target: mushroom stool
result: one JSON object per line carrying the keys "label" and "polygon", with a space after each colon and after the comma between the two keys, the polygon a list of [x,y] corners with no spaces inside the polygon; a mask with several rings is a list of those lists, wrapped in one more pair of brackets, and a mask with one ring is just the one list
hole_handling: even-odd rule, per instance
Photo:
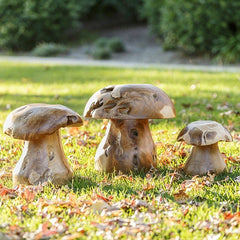
{"label": "mushroom stool", "polygon": [[226,167],[223,157],[220,152],[218,146],[218,141],[232,141],[232,137],[228,130],[223,127],[220,123],[213,121],[195,121],[186,126],[184,129],[182,129],[177,138],[177,141],[184,141],[188,144],[193,145],[190,155],[184,167],[184,171],[189,175],[204,175],[208,173],[213,171],[214,173],[218,174],[224,171]]}
{"label": "mushroom stool", "polygon": [[171,118],[175,117],[175,110],[172,102],[166,93],[154,86],[149,84],[132,84],[128,85],[114,85],[106,87],[98,91],[90,98],[85,107],[84,113],[84,117],[88,118],[103,119],[110,119],[109,123],[107,127],[106,133],[97,150],[95,157],[95,169],[106,172],[120,171],[124,173],[135,170],[149,170],[152,166],[156,166],[156,154],[155,147],[150,130],[148,119],[152,119]]}
{"label": "mushroom stool", "polygon": [[17,139],[25,140],[25,145],[20,159],[13,171],[13,184],[38,184],[46,181],[50,181],[58,185],[63,184],[71,178],[72,178],[72,171],[63,151],[59,128],[69,126],[82,126],[82,120],[79,114],[64,106],[60,105],[51,105],[38,103],[36,104],[31,104],[20,107],[11,112],[8,116],[3,126],[4,133]]}

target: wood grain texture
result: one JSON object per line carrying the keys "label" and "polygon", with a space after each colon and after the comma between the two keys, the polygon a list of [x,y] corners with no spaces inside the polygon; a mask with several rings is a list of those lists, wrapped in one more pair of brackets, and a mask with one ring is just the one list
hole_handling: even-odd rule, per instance
{"label": "wood grain texture", "polygon": [[209,172],[214,172],[215,174],[219,174],[225,170],[226,169],[226,165],[224,161],[223,157],[219,150],[218,146],[218,142],[214,144],[206,146],[193,146],[191,153],[184,167],[184,171],[189,175],[205,175]]}
{"label": "wood grain texture", "polygon": [[89,100],[86,105],[84,112],[84,117],[90,118],[105,119],[146,119],[171,118],[175,117],[175,110],[172,102],[166,93],[160,89],[152,85],[148,84],[131,84],[127,85],[114,85],[106,87],[100,90],[93,95]]}
{"label": "wood grain texture", "polygon": [[111,119],[107,129],[106,134],[99,146],[95,158],[95,169],[106,172],[120,171],[124,173],[136,170],[148,170],[152,167],[156,167],[156,153],[154,144],[149,127],[148,119],[163,118],[171,118],[175,117],[175,110],[172,102],[166,93],[160,89],[150,84],[131,84],[127,85],[114,85],[105,87],[97,92],[90,98],[85,107],[84,113],[84,117],[88,118],[105,119]]}
{"label": "wood grain texture", "polygon": [[213,121],[196,121],[189,124],[178,133],[177,141],[184,141],[188,144],[193,145],[190,155],[186,162],[184,166],[184,170],[187,174],[192,175],[205,175],[210,171],[218,174],[224,171],[226,167],[223,157],[219,150],[218,143],[220,141],[232,141],[232,137],[228,130],[223,127],[220,123]]}
{"label": "wood grain texture", "polygon": [[59,128],[69,126],[81,126],[83,122],[81,116],[72,110],[62,105],[51,105],[39,103],[35,104],[31,104],[20,107],[11,112],[8,116],[4,124],[4,133],[18,139],[22,139],[25,140],[25,144],[22,155],[13,172],[13,184],[39,184],[50,180],[52,183],[60,185],[66,183],[72,176],[72,170],[64,154],[60,137]]}
{"label": "wood grain texture", "polygon": [[62,105],[52,105],[40,103],[34,103],[36,104],[31,104],[20,107],[11,112],[6,119],[3,127],[4,133],[15,138],[25,140],[36,140],[40,138],[45,135],[51,134],[58,130],[59,128],[69,126],[81,126],[83,121],[80,115],[72,110]]}
{"label": "wood grain texture", "polygon": [[156,167],[156,156],[155,145],[153,141],[149,127],[148,120],[110,120],[107,129],[105,136],[99,146],[96,153],[95,158],[95,169],[106,172],[120,171],[124,173],[127,173],[131,171],[149,170],[152,167]]}
{"label": "wood grain texture", "polygon": [[39,139],[34,141],[25,141],[25,145],[21,157],[13,171],[13,184],[27,184],[36,185],[40,183],[51,181],[53,183],[58,185],[65,184],[68,180],[72,178],[72,171],[70,166],[64,154],[61,141],[60,139],[59,130],[54,133],[50,135],[46,135]]}
{"label": "wood grain texture", "polygon": [[203,146],[210,145],[216,143],[220,141],[228,141],[226,142],[232,141],[232,137],[228,130],[225,128],[219,123],[215,121],[196,121],[187,125],[179,134],[177,138],[178,141],[185,141],[187,144],[199,146]]}

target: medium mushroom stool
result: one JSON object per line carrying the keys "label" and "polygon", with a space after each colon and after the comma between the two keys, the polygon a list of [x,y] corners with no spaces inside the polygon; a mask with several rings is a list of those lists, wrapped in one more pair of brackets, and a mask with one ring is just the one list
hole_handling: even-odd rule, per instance
{"label": "medium mushroom stool", "polygon": [[184,171],[189,175],[204,175],[209,172],[213,172],[218,174],[224,171],[226,167],[223,157],[219,150],[218,143],[220,141],[232,141],[232,137],[228,130],[223,127],[220,123],[213,121],[195,121],[186,126],[184,129],[182,129],[177,138],[177,141],[184,141],[188,144],[193,145],[190,155],[184,167]]}
{"label": "medium mushroom stool", "polygon": [[35,104],[31,104],[20,107],[11,112],[6,119],[3,129],[5,134],[13,137],[13,138],[25,140],[25,145],[21,157],[13,171],[13,184],[37,184],[48,181],[58,185],[63,184],[67,181],[72,178],[72,170],[64,154],[61,140],[59,128],[69,126],[82,126],[82,120],[79,114],[64,106],[60,105],[52,105],[37,103]]}
{"label": "medium mushroom stool", "polygon": [[155,147],[150,130],[148,119],[154,119],[171,118],[175,117],[175,110],[172,102],[166,93],[154,86],[149,84],[132,84],[128,85],[114,85],[106,87],[98,91],[90,98],[85,107],[84,113],[84,117],[88,118],[103,119],[110,119],[109,123],[107,127],[106,133],[97,150],[95,157],[95,169],[106,172],[120,171],[124,173],[135,170],[149,170],[152,166],[156,166],[156,152]]}

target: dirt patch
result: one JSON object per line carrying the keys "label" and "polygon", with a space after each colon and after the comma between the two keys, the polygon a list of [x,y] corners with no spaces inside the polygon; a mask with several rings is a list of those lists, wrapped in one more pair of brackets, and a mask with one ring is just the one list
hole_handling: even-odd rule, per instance
{"label": "dirt patch", "polygon": [[[191,64],[208,65],[213,63],[209,59],[201,57],[195,57],[183,56],[180,52],[176,51],[164,51],[159,40],[153,36],[147,26],[130,26],[128,27],[124,27],[99,31],[97,32],[99,36],[104,37],[118,37],[124,43],[126,48],[126,52],[122,53],[114,53],[111,59],[124,62],[154,63],[171,64]],[[74,59],[84,59],[88,60],[93,59],[87,53],[88,49],[91,48],[91,45],[84,45],[86,46],[76,47],[72,48],[69,53],[66,57]]]}

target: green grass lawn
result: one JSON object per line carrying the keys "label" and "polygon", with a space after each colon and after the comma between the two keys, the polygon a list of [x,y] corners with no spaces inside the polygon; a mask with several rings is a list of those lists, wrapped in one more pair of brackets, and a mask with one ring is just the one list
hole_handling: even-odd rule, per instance
{"label": "green grass lawn", "polygon": [[[163,70],[149,69],[127,69],[119,68],[47,66],[4,63],[0,63],[0,204],[0,239],[5,239],[4,233],[12,239],[158,239],[239,239],[240,231],[240,176],[240,148],[240,73],[209,73]],[[141,173],[133,173],[129,175],[107,175],[94,171],[94,156],[98,145],[104,135],[104,123],[100,120],[85,121],[84,125],[78,129],[62,129],[62,138],[65,153],[74,171],[74,179],[67,185],[57,188],[49,183],[42,186],[20,186],[13,188],[11,177],[11,173],[21,155],[23,141],[13,139],[3,134],[2,129],[5,119],[12,110],[22,105],[39,102],[53,104],[62,104],[74,110],[82,115],[85,104],[91,95],[102,87],[113,84],[129,84],[132,83],[150,83],[164,90],[174,102],[177,115],[176,119],[166,120],[153,120],[150,125],[154,141],[157,145],[158,167],[147,174]],[[176,142],[177,133],[189,122],[200,120],[217,120],[230,130],[235,139],[232,143],[219,143],[220,151],[226,154],[227,172],[218,176],[190,177],[181,172],[180,167],[185,161],[190,152],[190,146],[182,144]]]}

